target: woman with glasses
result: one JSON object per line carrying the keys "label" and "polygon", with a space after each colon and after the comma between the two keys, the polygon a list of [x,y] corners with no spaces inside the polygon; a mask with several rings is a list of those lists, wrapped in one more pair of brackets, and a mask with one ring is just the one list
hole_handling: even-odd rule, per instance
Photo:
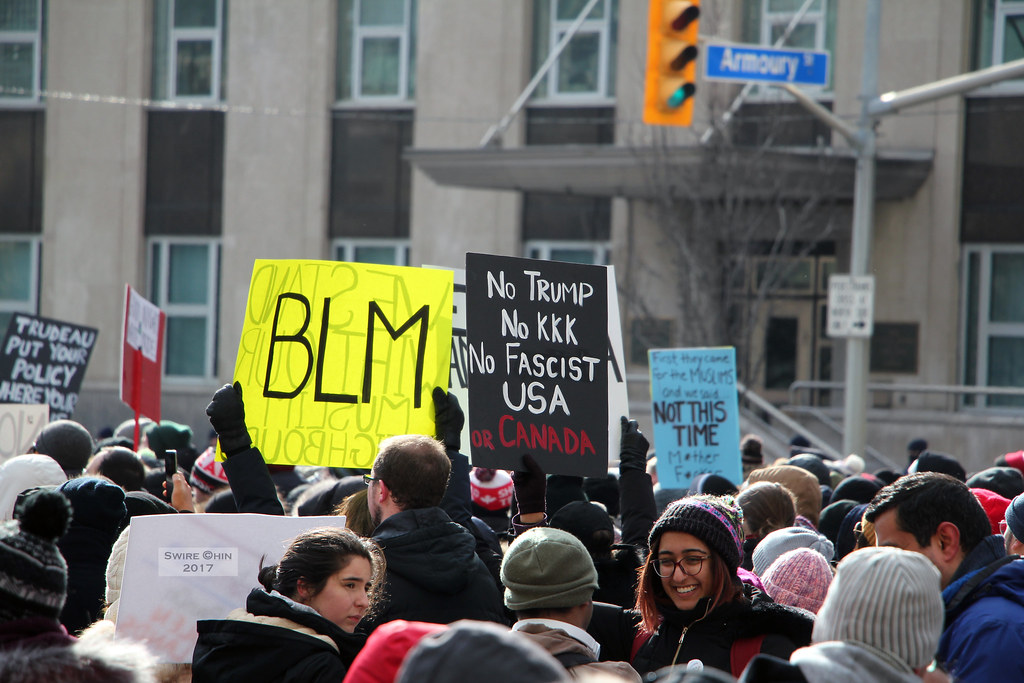
{"label": "woman with glasses", "polygon": [[674,665],[687,666],[692,661],[739,676],[748,661],[760,651],[786,659],[793,650],[810,644],[813,618],[809,613],[777,604],[752,590],[749,596],[737,575],[743,548],[742,513],[731,497],[699,495],[678,500],[668,507],[654,525],[649,537],[650,556],[640,571],[635,610],[623,612],[616,618],[595,614],[591,631],[611,655],[630,648],[630,661],[641,674]]}
{"label": "woman with glasses", "polygon": [[365,641],[365,636],[355,634],[356,626],[373,605],[384,570],[382,554],[375,544],[345,528],[323,527],[300,533],[291,543],[278,564],[259,568],[259,578],[262,588],[253,589],[247,599],[245,609],[236,610],[223,620],[198,621],[198,637],[193,656],[193,682],[238,680],[250,683],[289,681],[341,681]]}

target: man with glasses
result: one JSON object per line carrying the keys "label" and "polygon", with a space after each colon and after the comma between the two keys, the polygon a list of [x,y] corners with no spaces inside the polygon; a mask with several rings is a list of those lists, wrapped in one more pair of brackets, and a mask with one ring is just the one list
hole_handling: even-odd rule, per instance
{"label": "man with glasses", "polygon": [[367,503],[376,528],[371,538],[383,549],[387,564],[384,589],[385,597],[380,608],[360,622],[359,630],[369,633],[381,623],[397,619],[443,623],[466,619],[508,623],[498,588],[489,570],[476,554],[476,539],[466,528],[454,522],[440,506],[451,473],[451,462],[441,441],[423,435],[404,435],[388,438],[381,443],[370,474],[363,476],[368,488]]}

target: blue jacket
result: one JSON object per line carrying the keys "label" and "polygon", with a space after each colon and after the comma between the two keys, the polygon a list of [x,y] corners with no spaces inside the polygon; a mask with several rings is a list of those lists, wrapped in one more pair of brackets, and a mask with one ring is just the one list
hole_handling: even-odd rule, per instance
{"label": "blue jacket", "polygon": [[942,591],[946,608],[945,627],[939,642],[937,659],[956,680],[965,682],[1007,680],[1024,681],[1024,659],[1018,655],[1024,651],[1024,561],[1016,556],[1002,555],[1002,537],[992,536],[987,538],[966,557],[953,582]]}

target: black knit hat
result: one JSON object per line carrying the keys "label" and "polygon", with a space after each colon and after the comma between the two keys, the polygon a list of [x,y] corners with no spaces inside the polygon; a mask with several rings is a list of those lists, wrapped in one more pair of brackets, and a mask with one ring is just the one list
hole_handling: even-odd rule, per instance
{"label": "black knit hat", "polygon": [[70,475],[82,473],[93,452],[94,445],[90,433],[79,423],[71,420],[63,419],[49,423],[39,434],[34,444],[35,452],[51,457],[59,463],[64,471]]}
{"label": "black knit hat", "polygon": [[919,472],[935,472],[947,474],[954,477],[962,482],[966,482],[966,473],[962,465],[952,456],[948,454],[930,451],[925,451],[912,463],[908,469],[908,473],[912,474]]}
{"label": "black knit hat", "polygon": [[66,532],[71,516],[71,507],[64,495],[52,489],[42,489],[28,496],[20,505],[16,513],[19,523],[9,523],[0,528],[0,623],[32,617],[42,617],[57,620],[64,605],[67,592],[67,566],[55,542]]}
{"label": "black knit hat", "polygon": [[1019,470],[1011,467],[991,467],[975,474],[966,481],[969,488],[982,488],[990,490],[1008,499],[1012,499],[1024,492],[1024,477]]}
{"label": "black knit hat", "polygon": [[819,484],[827,486],[831,484],[831,471],[821,458],[811,454],[803,453],[789,458],[787,464],[802,468],[808,471],[817,478]]}
{"label": "black knit hat", "polygon": [[836,486],[833,492],[832,498],[836,500],[852,500],[858,503],[869,503],[882,487],[880,482],[866,477],[862,475],[848,477]]}
{"label": "black knit hat", "polygon": [[655,553],[662,534],[668,531],[674,531],[688,533],[703,541],[723,559],[729,569],[730,575],[734,576],[742,558],[743,537],[741,509],[731,496],[696,495],[680,499],[669,505],[652,527],[649,538],[649,548]]}

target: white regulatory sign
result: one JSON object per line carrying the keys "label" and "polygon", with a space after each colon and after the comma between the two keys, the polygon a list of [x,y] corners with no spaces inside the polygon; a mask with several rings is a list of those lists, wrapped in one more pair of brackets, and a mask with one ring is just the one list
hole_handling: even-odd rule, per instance
{"label": "white regulatory sign", "polygon": [[871,337],[873,330],[873,308],[874,276],[831,275],[829,279],[828,314],[827,319],[827,333],[829,337]]}

